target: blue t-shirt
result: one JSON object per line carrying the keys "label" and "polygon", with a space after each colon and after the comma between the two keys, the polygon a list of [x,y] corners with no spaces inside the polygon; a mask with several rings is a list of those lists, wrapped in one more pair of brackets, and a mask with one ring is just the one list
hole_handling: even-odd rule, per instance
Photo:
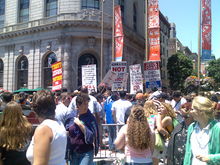
{"label": "blue t-shirt", "polygon": [[114,102],[111,98],[107,98],[107,99],[104,104],[104,110],[106,114],[106,123],[109,124],[113,124],[114,122],[112,114],[112,109],[111,111],[112,105]]}

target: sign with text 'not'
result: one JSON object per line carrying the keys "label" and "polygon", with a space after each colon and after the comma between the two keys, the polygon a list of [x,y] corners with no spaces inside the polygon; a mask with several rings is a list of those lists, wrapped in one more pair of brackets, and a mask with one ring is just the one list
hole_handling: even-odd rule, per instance
{"label": "sign with text 'not'", "polygon": [[57,62],[51,65],[52,71],[52,86],[53,84],[52,88],[52,92],[53,91],[61,90],[62,86],[62,62],[60,61]]}
{"label": "sign with text 'not'", "polygon": [[126,61],[122,61],[120,62],[112,62],[111,67],[111,71],[116,73],[117,75],[117,76],[112,85],[112,91],[127,91],[127,81],[128,77],[127,70],[127,63]]}

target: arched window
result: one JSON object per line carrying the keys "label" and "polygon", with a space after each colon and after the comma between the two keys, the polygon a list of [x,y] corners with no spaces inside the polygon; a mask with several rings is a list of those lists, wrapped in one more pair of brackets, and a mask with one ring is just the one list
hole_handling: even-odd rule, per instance
{"label": "arched window", "polygon": [[78,86],[81,86],[82,84],[82,65],[87,65],[96,64],[96,70],[98,73],[98,69],[97,60],[95,56],[91,54],[85,54],[81,56],[80,57],[78,61]]}
{"label": "arched window", "polygon": [[52,72],[51,65],[56,62],[57,62],[57,58],[55,53],[50,53],[50,55],[49,53],[45,59],[44,58],[43,68],[43,72],[44,78],[43,76],[44,80],[43,78],[44,83],[43,86],[45,88],[51,87],[52,85]]}
{"label": "arched window", "polygon": [[82,9],[92,8],[93,9],[99,9],[100,8],[100,4],[99,0],[82,0],[81,3],[82,1],[81,7],[82,5]]}
{"label": "arched window", "polygon": [[20,24],[22,22],[28,22],[29,20],[29,0],[20,0],[19,11],[19,20]]}
{"label": "arched window", "polygon": [[27,87],[28,85],[28,60],[26,56],[22,56],[19,60],[18,62],[17,69],[17,89],[24,87]]}
{"label": "arched window", "polygon": [[57,0],[46,0],[46,17],[49,17],[57,15],[57,13],[58,5]]}
{"label": "arched window", "polygon": [[133,4],[133,27],[134,31],[137,31],[137,13],[136,4]]}
{"label": "arched window", "polygon": [[3,78],[4,68],[4,64],[1,58],[0,60],[0,87],[3,87]]}

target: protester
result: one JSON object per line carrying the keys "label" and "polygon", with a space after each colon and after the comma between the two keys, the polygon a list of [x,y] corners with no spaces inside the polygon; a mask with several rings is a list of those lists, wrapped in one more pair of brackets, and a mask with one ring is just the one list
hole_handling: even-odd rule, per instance
{"label": "protester", "polygon": [[3,163],[3,165],[30,165],[30,163],[26,158],[26,151],[28,146],[31,139],[32,130],[32,126],[22,114],[22,110],[21,106],[17,103],[13,101],[12,101],[5,105],[6,106],[3,112],[2,120],[0,122],[0,164]]}
{"label": "protester", "polygon": [[123,126],[120,130],[114,143],[117,149],[121,149],[125,148],[126,163],[124,164],[129,165],[135,164],[146,165],[152,165],[152,155],[154,143],[154,134],[152,133],[150,128],[142,106],[138,105],[132,107],[130,116],[129,117],[127,124]]}
{"label": "protester", "polygon": [[162,104],[162,107],[161,111],[157,116],[156,124],[157,128],[157,129],[161,134],[162,136],[163,134],[164,138],[169,138],[173,130],[176,125],[176,123],[174,123],[174,121],[176,117],[176,115],[173,109],[170,104],[164,103],[160,103]]}
{"label": "protester", "polygon": [[34,95],[33,100],[33,104],[32,102],[33,109],[37,115],[41,123],[36,129],[30,145],[28,149],[26,154],[28,159],[32,164],[33,165],[45,164],[50,165],[65,165],[65,155],[67,139],[66,131],[62,123],[63,122],[57,121],[55,119],[55,111],[56,107],[55,100],[53,95],[50,91],[42,90],[43,91],[39,91]]}
{"label": "protester", "polygon": [[[104,104],[104,108],[106,120],[107,125],[108,124],[115,124],[115,122],[112,115],[112,109],[111,111],[112,105],[116,100],[117,102],[118,96],[115,94],[111,94],[113,95],[109,98],[107,98]],[[108,138],[109,148],[111,151],[115,149],[114,145],[113,144],[116,137],[116,127],[114,126],[109,126],[107,127],[108,129]]]}
{"label": "protester", "polygon": [[9,92],[4,92],[4,94],[3,92],[1,96],[2,102],[0,108],[0,112],[3,111],[7,103],[8,103],[13,100],[13,93]]}
{"label": "protester", "polygon": [[132,106],[131,102],[127,100],[125,100],[126,94],[126,92],[124,91],[120,91],[119,94],[120,95],[120,99],[116,101],[112,104],[112,111],[114,119],[114,121],[118,124],[122,124],[126,123],[124,121],[126,111]]}
{"label": "protester", "polygon": [[215,165],[220,164],[220,123],[215,120],[214,121],[214,117],[213,113],[214,109],[213,102],[207,98],[202,96],[198,96],[193,99],[192,105],[192,109],[190,113],[195,121],[195,122],[190,125],[188,129],[186,146],[186,150],[184,160],[184,165],[200,165],[211,164]]}
{"label": "protester", "polygon": [[72,116],[73,121],[70,120],[70,122],[67,127],[68,132],[69,130],[69,135],[70,143],[68,146],[70,150],[70,164],[73,165],[90,165],[93,163],[93,159],[94,155],[97,155],[99,147],[99,137],[98,126],[95,118],[93,114],[89,111],[88,107],[89,101],[89,96],[84,93],[79,94],[76,99],[77,113],[79,114],[73,118]]}

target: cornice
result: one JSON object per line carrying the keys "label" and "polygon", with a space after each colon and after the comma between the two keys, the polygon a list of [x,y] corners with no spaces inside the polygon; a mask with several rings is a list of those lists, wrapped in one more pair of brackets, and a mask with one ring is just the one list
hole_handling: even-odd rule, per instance
{"label": "cornice", "polygon": [[[82,21],[84,20],[78,21],[73,20],[75,21],[67,20],[69,21],[61,21],[44,25],[31,27],[30,28],[26,28],[19,30],[8,32],[6,32],[0,33],[0,39],[5,39],[12,38],[20,36],[28,35],[36,33],[41,32],[47,31],[54,30],[62,28],[73,27],[74,29],[74,27],[97,28],[97,29],[101,28],[100,22],[94,21]],[[104,29],[107,30],[111,30],[111,25],[105,24]]]}

